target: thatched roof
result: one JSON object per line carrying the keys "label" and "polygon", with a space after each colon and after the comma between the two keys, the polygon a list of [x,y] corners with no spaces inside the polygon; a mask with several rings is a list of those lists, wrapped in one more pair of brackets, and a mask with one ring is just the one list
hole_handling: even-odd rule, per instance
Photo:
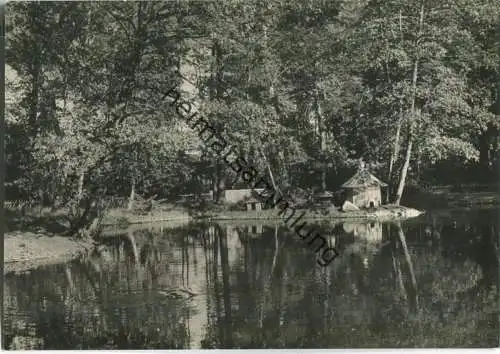
{"label": "thatched roof", "polygon": [[365,169],[361,169],[353,176],[340,187],[345,188],[360,188],[377,186],[384,187],[388,185],[381,181],[370,173]]}

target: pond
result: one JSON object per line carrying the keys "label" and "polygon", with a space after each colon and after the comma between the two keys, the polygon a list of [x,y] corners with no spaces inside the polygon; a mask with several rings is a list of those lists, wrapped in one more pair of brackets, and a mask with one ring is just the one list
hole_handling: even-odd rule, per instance
{"label": "pond", "polygon": [[468,347],[489,347],[498,345],[498,209],[458,210],[435,211],[405,223],[326,223],[317,226],[340,255],[327,267],[318,266],[313,249],[282,225],[241,222],[195,224],[173,228],[160,224],[106,231],[98,251],[81,259],[20,274],[4,275],[4,347],[14,349],[93,349],[154,348],[158,349],[207,348]]}

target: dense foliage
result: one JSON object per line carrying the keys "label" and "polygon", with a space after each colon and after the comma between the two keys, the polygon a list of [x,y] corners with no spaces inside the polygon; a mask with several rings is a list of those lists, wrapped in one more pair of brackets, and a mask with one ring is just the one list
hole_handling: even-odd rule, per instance
{"label": "dense foliage", "polygon": [[172,87],[182,88],[209,118],[259,171],[267,174],[281,190],[302,189],[335,190],[362,158],[374,173],[391,184],[392,201],[399,202],[405,183],[449,183],[494,181],[498,158],[500,56],[498,38],[500,11],[496,0],[386,0],[300,0],[276,1],[251,0],[216,2],[10,2],[7,7],[7,81],[7,199],[34,199],[46,205],[67,205],[86,196],[92,201],[104,196],[160,195],[167,198],[182,193],[213,191],[216,199],[224,188],[244,186],[243,182],[207,149],[172,109],[164,95]]}

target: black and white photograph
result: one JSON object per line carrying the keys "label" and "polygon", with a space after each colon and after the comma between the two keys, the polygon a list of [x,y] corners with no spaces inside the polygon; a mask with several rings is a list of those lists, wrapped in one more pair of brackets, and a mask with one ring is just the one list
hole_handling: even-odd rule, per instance
{"label": "black and white photograph", "polygon": [[0,232],[3,236],[3,262],[1,346],[3,350],[251,349],[497,348],[500,340],[500,145],[500,1],[492,0],[168,0],[162,1],[8,1],[2,5],[0,92]]}

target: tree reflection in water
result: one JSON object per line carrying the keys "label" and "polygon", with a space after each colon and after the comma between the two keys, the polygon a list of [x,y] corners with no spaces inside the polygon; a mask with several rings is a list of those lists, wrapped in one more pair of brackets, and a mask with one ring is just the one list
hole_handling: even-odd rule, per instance
{"label": "tree reflection in water", "polygon": [[[34,316],[24,321],[23,326],[37,328],[34,337],[40,337],[44,339],[45,348],[64,349],[108,348],[112,349],[129,348],[185,348],[189,346],[187,339],[186,318],[187,307],[183,300],[166,298],[155,291],[163,286],[169,286],[159,281],[168,269],[161,261],[159,249],[154,245],[152,234],[147,232],[141,232],[117,238],[116,242],[86,258],[64,265],[37,270],[20,276],[7,276],[5,281],[6,287],[11,295],[7,301],[15,302],[16,308],[26,309]],[[9,343],[13,338],[26,333],[25,328],[12,328],[6,331],[6,342]],[[139,255],[131,242],[138,238],[143,238],[147,240]],[[6,322],[9,322],[8,309]]]}
{"label": "tree reflection in water", "polygon": [[461,223],[439,218],[404,224],[384,224],[374,223],[317,225],[341,255],[327,268],[317,267],[314,254],[291,233],[276,224],[258,225],[249,222],[193,225],[185,228],[170,229],[166,228],[129,231],[107,238],[99,251],[84,259],[19,275],[5,276],[5,337],[7,346],[19,346],[25,338],[31,338],[32,345],[48,349],[93,348],[270,348],[319,347],[381,347],[489,346],[498,344],[498,253],[497,228],[494,217],[486,221],[460,219]]}

